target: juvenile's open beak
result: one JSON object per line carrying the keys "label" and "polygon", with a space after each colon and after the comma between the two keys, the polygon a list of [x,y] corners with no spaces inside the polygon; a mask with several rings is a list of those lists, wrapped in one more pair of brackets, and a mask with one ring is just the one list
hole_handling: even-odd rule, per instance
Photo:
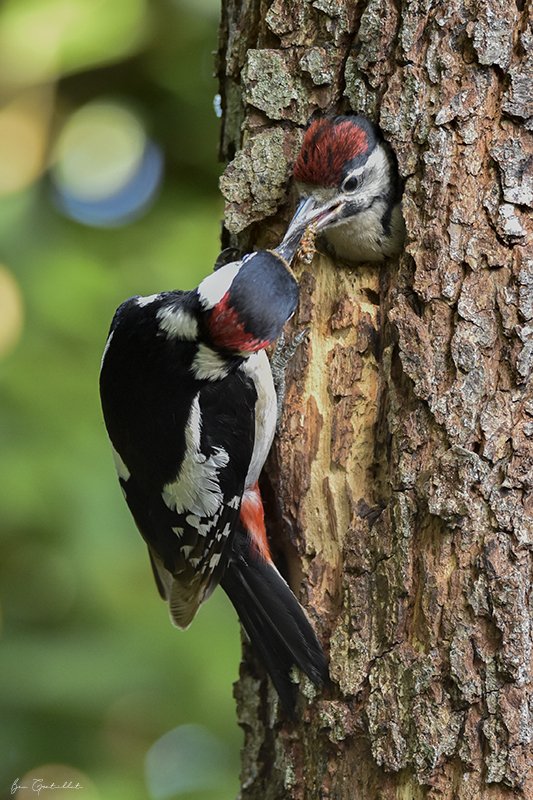
{"label": "juvenile's open beak", "polygon": [[326,201],[315,198],[312,196],[300,202],[289,226],[289,231],[293,224],[303,224],[307,227],[309,224],[313,223],[317,232],[319,232],[329,225],[338,215],[343,205],[343,201],[336,198]]}
{"label": "juvenile's open beak", "polygon": [[312,196],[300,202],[286,232],[282,242],[275,250],[290,264],[305,232],[309,225],[314,224],[314,231],[318,233],[330,224],[338,215],[342,207],[343,203],[336,200],[326,203],[318,201]]}

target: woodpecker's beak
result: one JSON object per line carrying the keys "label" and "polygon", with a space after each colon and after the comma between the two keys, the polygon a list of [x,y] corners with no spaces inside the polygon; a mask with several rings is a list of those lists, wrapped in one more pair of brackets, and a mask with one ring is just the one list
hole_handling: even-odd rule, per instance
{"label": "woodpecker's beak", "polygon": [[294,223],[303,224],[307,227],[308,225],[313,224],[316,232],[320,232],[336,219],[345,202],[336,198],[326,201],[311,196],[301,201],[297,209],[289,227]]}
{"label": "woodpecker's beak", "polygon": [[307,214],[302,214],[301,209],[304,203],[300,203],[298,208],[290,223],[288,228],[282,241],[275,251],[290,265],[298,248],[308,225],[307,218]]}
{"label": "woodpecker's beak", "polygon": [[307,228],[312,224],[314,228],[314,232],[318,233],[332,223],[338,216],[343,206],[343,201],[336,199],[328,202],[311,196],[300,202],[287,230],[284,238],[277,251],[290,263]]}
{"label": "woodpecker's beak", "polygon": [[328,202],[311,196],[300,202],[292,219],[283,240],[275,250],[290,264],[307,229],[310,225],[314,225],[314,234],[319,233],[336,219],[342,209],[344,204],[342,200],[335,199]]}

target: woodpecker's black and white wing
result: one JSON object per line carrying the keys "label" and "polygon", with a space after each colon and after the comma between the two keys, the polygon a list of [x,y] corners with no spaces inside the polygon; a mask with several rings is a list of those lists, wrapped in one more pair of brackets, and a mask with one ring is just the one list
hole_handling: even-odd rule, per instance
{"label": "woodpecker's black and white wing", "polygon": [[[119,308],[113,322],[103,360],[100,380],[102,404],[120,483],[133,517],[148,547],[159,591],[168,602],[173,622],[183,629],[190,624],[200,604],[206,600],[220,580],[228,561],[254,444],[256,390],[250,377],[239,367],[243,359],[224,358],[215,350],[197,341],[197,318],[187,307],[191,293],[170,292],[147,298],[131,298]],[[225,391],[219,391],[222,379]]]}

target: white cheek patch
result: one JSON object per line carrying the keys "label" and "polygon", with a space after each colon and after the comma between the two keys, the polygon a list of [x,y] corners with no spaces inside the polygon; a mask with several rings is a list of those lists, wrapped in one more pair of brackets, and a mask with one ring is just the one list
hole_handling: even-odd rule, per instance
{"label": "white cheek patch", "polygon": [[201,416],[199,404],[198,394],[192,405],[185,432],[186,444],[186,455],[176,480],[167,484],[163,487],[162,496],[164,502],[170,509],[179,513],[188,512],[201,517],[212,517],[218,510],[222,504],[223,498],[217,474],[229,463],[229,455],[222,447],[216,447],[208,458],[200,450]]}
{"label": "white cheek patch", "polygon": [[[372,199],[380,195],[389,182],[389,166],[387,157],[385,151],[381,146],[377,146],[368,158],[365,164],[350,172],[349,176],[358,177],[363,176],[363,181],[355,192],[347,195],[348,197],[352,196],[356,201],[362,196]],[[339,224],[345,223],[346,219],[340,219]]]}
{"label": "white cheek patch", "polygon": [[198,296],[205,310],[210,309],[215,307],[229,290],[232,283],[242,265],[243,261],[233,262],[222,267],[203,280],[198,287]]}
{"label": "white cheek patch", "polygon": [[377,146],[369,156],[364,164],[358,167],[348,174],[351,176],[359,177],[361,174],[370,172],[373,169],[382,161],[386,161],[382,148]]}
{"label": "white cheek patch", "polygon": [[189,341],[193,341],[197,339],[198,335],[198,325],[196,319],[188,312],[178,307],[168,306],[160,309],[157,313],[159,328],[166,334],[167,338],[172,339],[176,338]]}
{"label": "white cheek patch", "polygon": [[210,380],[214,381],[223,379],[228,375],[229,367],[225,359],[218,354],[214,350],[203,344],[199,344],[196,355],[191,366],[191,370],[195,378],[199,380]]}

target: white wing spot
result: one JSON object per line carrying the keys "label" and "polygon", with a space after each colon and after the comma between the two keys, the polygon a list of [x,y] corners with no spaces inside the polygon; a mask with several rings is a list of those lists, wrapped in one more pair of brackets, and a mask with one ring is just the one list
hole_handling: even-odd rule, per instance
{"label": "white wing spot", "polygon": [[179,307],[167,306],[160,309],[157,313],[157,317],[159,321],[159,328],[164,331],[169,339],[178,338],[184,340],[195,341],[198,337],[198,325],[196,320],[190,313]]}
{"label": "white wing spot", "polygon": [[179,538],[183,535],[183,528],[175,527],[173,527],[172,530],[175,535]]}
{"label": "white wing spot", "polygon": [[211,558],[209,562],[209,566],[212,570],[213,569],[217,566],[221,558],[221,554],[219,552],[218,554],[214,554]]}
{"label": "white wing spot", "polygon": [[[199,517],[212,517],[219,509],[223,501],[223,497],[218,479],[218,472],[229,463],[229,455],[222,447],[216,447],[208,458],[200,450],[201,416],[198,394],[193,401],[185,432],[186,446],[186,454],[176,480],[165,485],[162,492],[163,501],[170,509],[179,513],[188,512]],[[211,521],[205,526],[199,525],[198,529],[202,536],[201,528],[210,529]]]}
{"label": "white wing spot", "polygon": [[231,532],[231,528],[230,523],[227,523],[225,527],[216,535],[216,539],[219,541],[223,538],[227,538]]}
{"label": "white wing spot", "polygon": [[212,528],[215,527],[220,515],[218,514],[211,518],[207,518],[207,521],[202,524],[200,516],[194,515],[190,515],[186,517],[186,522],[196,529],[199,537],[206,537],[209,533]]}

